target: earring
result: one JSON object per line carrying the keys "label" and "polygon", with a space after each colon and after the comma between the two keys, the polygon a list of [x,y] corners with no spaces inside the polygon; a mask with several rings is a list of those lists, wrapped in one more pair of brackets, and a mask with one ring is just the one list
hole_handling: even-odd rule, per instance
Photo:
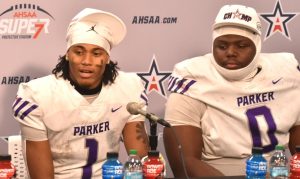
{"label": "earring", "polygon": [[65,57],[65,58],[68,62],[69,60],[69,58],[67,54]]}

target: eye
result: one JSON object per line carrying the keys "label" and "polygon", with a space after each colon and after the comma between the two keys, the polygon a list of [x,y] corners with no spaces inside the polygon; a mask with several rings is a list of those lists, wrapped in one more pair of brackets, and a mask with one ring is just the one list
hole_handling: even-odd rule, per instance
{"label": "eye", "polygon": [[97,57],[100,56],[101,56],[101,52],[94,52],[93,55]]}
{"label": "eye", "polygon": [[224,50],[227,49],[227,45],[225,44],[217,44],[216,47],[217,48]]}
{"label": "eye", "polygon": [[78,50],[74,50],[74,53],[79,56],[83,55],[84,54],[83,50],[82,50],[76,49]]}
{"label": "eye", "polygon": [[97,50],[93,52],[93,55],[96,57],[103,56],[101,55],[105,54],[105,51],[99,50]]}
{"label": "eye", "polygon": [[244,40],[241,41],[240,40],[237,44],[237,47],[242,48],[247,48],[252,46],[252,43],[248,41]]}
{"label": "eye", "polygon": [[245,48],[249,47],[249,44],[245,43],[242,43],[238,44],[238,47],[241,48]]}

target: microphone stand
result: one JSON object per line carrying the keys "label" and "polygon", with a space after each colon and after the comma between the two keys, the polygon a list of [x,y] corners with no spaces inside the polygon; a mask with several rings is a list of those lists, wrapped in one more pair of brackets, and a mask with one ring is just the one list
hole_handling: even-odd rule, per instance
{"label": "microphone stand", "polygon": [[151,114],[146,114],[147,115],[145,117],[149,120],[150,124],[150,135],[148,135],[149,141],[149,143],[151,150],[156,150],[157,148],[158,143],[157,128],[157,122],[152,120],[151,118]]}
{"label": "microphone stand", "polygon": [[156,150],[157,148],[158,143],[157,128],[157,123],[155,121],[149,120],[150,122],[150,135],[148,136],[149,138],[149,142],[151,150]]}

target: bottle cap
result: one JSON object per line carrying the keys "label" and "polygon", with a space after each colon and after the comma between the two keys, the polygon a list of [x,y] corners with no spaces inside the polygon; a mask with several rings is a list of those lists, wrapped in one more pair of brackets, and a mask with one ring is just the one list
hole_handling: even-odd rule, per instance
{"label": "bottle cap", "polygon": [[137,150],[133,149],[132,148],[129,152],[129,154],[137,155]]}
{"label": "bottle cap", "polygon": [[159,151],[153,150],[152,150],[148,152],[148,156],[151,157],[159,157]]}
{"label": "bottle cap", "polygon": [[262,154],[263,152],[263,148],[261,147],[253,147],[252,150],[252,154]]}
{"label": "bottle cap", "polygon": [[0,161],[4,161],[9,160],[10,162],[11,158],[11,155],[0,155]]}
{"label": "bottle cap", "polygon": [[300,145],[297,145],[296,148],[296,152],[300,152]]}
{"label": "bottle cap", "polygon": [[107,157],[108,159],[113,158],[118,158],[118,153],[116,152],[107,152]]}
{"label": "bottle cap", "polygon": [[276,145],[275,150],[282,150],[283,151],[284,150],[284,146],[282,145]]}

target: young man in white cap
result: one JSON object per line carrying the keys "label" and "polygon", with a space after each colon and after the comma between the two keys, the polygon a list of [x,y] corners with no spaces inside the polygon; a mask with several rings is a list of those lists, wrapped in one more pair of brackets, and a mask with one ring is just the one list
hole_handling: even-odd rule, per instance
{"label": "young man in white cap", "polygon": [[278,143],[290,149],[291,153],[295,153],[295,146],[300,144],[300,100],[299,96],[300,88],[300,70],[299,65],[293,54],[287,53],[261,53],[261,26],[259,16],[253,8],[240,5],[225,5],[220,9],[213,26],[213,52],[205,55],[186,60],[175,65],[174,69],[169,82],[169,88],[171,92],[166,105],[165,119],[172,125],[179,139],[182,149],[187,172],[184,169],[178,153],[176,140],[170,128],[164,128],[164,140],[167,156],[173,172],[175,176],[185,176],[185,172],[190,176],[245,175],[246,160],[251,154],[252,147],[262,147],[266,158],[268,159]]}
{"label": "young man in white cap", "polygon": [[13,105],[14,116],[20,123],[24,147],[24,152],[31,179],[66,178],[64,179],[77,178],[87,179],[94,178],[101,178],[101,167],[106,158],[106,152],[118,152],[120,143],[123,138],[126,149],[136,149],[141,157],[147,155],[148,149],[148,141],[144,126],[144,117],[140,115],[130,115],[125,108],[128,102],[147,103],[147,97],[144,92],[144,86],[141,80],[136,74],[126,73],[118,70],[117,63],[110,60],[111,49],[122,41],[126,33],[126,26],[120,18],[108,12],[88,8],[83,10],[72,19],[67,32],[67,51],[53,70],[51,75],[20,84],[16,99]]}

